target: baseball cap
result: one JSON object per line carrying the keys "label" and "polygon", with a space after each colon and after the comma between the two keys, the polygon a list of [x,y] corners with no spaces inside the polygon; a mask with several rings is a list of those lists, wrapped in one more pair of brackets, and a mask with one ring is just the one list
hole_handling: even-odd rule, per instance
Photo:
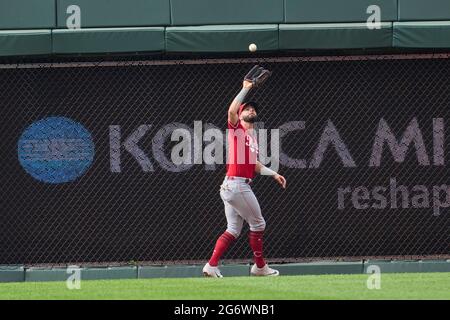
{"label": "baseball cap", "polygon": [[243,110],[248,106],[251,106],[258,112],[259,107],[257,103],[253,101],[251,101],[241,104],[239,110],[238,115],[240,115]]}

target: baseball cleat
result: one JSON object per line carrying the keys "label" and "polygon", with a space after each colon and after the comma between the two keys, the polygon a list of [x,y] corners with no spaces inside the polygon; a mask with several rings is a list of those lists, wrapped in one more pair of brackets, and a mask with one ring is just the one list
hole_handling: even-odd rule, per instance
{"label": "baseball cleat", "polygon": [[211,266],[208,262],[203,268],[203,275],[206,277],[222,278],[223,277],[218,267]]}
{"label": "baseball cleat", "polygon": [[271,268],[270,268],[267,263],[264,267],[260,268],[258,268],[256,264],[254,264],[251,269],[251,275],[254,276],[279,276],[279,271]]}

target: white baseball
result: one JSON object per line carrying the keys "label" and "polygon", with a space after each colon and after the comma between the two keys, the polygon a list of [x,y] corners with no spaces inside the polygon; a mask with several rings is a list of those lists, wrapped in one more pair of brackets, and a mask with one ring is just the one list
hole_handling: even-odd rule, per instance
{"label": "white baseball", "polygon": [[257,48],[256,44],[253,43],[249,45],[249,49],[251,52],[255,52],[257,49]]}

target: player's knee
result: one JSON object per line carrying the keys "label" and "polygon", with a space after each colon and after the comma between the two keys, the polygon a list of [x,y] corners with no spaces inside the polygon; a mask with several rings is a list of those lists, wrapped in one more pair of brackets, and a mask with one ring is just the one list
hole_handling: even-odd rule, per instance
{"label": "player's knee", "polygon": [[263,219],[251,225],[250,228],[251,231],[260,232],[264,231],[266,227],[266,223]]}
{"label": "player's knee", "polygon": [[226,231],[227,232],[234,236],[236,238],[238,238],[241,232],[242,231],[238,229],[240,228],[233,227],[235,228],[229,226]]}

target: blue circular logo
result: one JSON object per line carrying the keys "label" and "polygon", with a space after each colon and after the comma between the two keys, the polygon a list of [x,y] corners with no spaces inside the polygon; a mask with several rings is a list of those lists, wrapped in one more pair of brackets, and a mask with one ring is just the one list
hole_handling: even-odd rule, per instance
{"label": "blue circular logo", "polygon": [[33,123],[22,134],[18,142],[18,157],[20,163],[27,173],[36,179],[43,182],[55,184],[73,181],[84,174],[93,162],[95,152],[92,137],[88,130],[81,124],[65,117],[48,117]]}

